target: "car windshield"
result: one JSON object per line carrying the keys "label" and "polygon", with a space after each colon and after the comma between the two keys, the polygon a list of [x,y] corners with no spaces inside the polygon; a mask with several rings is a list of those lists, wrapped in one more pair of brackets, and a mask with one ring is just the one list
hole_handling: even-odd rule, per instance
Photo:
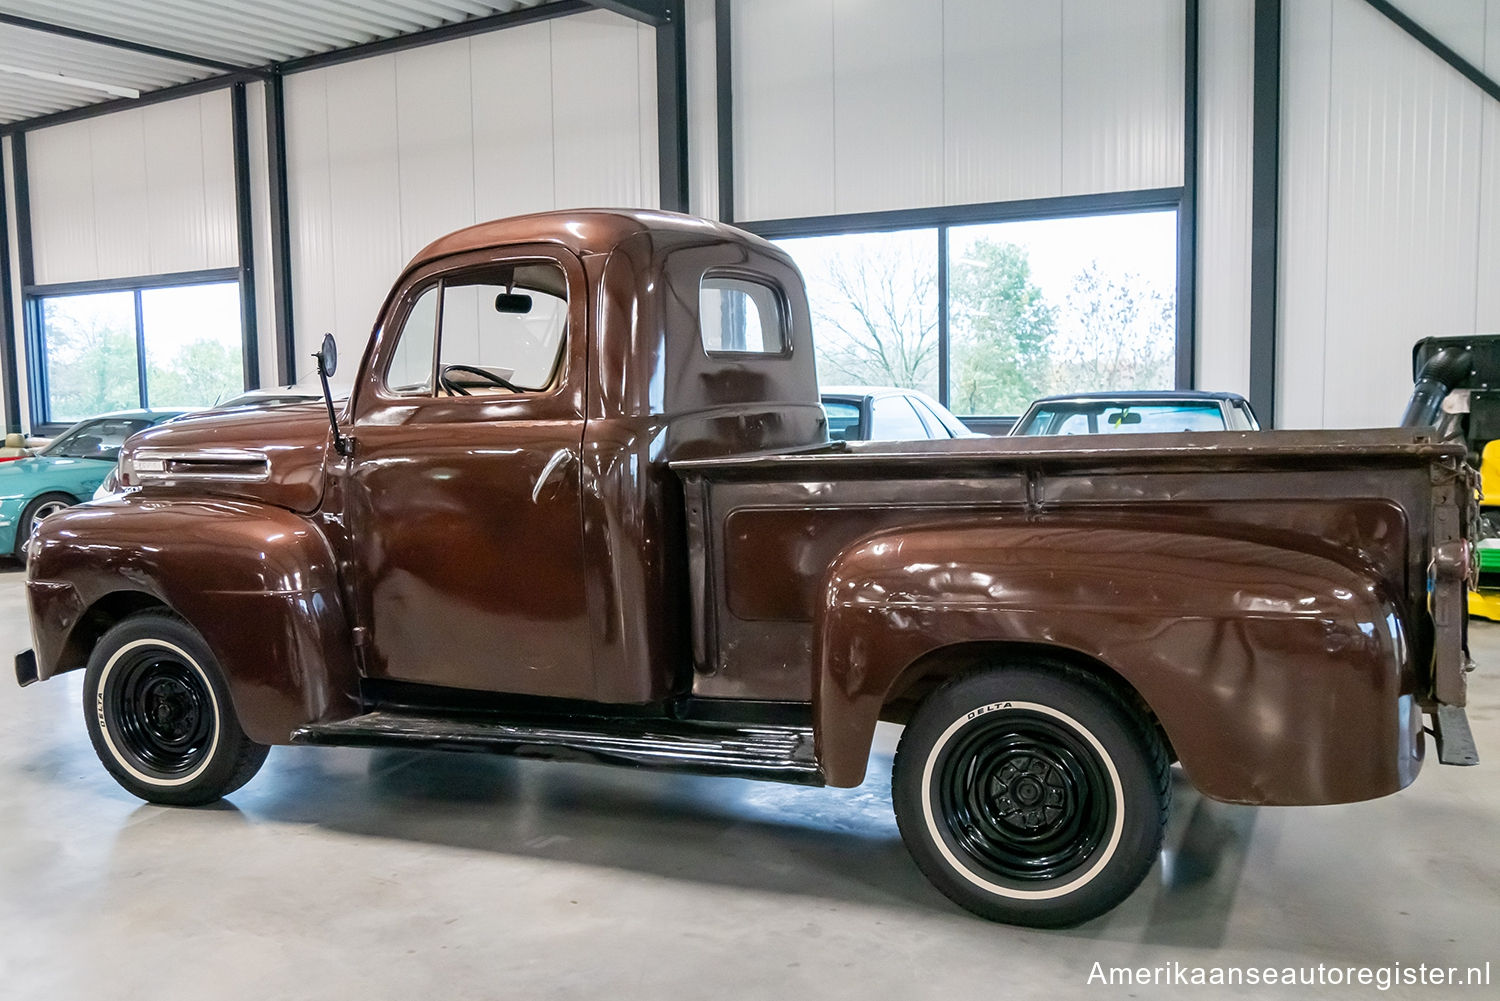
{"label": "car windshield", "polygon": [[152,425],[153,421],[148,418],[100,418],[79,423],[51,443],[41,454],[49,457],[60,458],[80,458],[95,459],[113,462],[117,460],[121,447],[130,436]]}
{"label": "car windshield", "polygon": [[861,440],[863,436],[861,422],[861,408],[856,402],[824,398],[823,405],[828,417],[828,435],[831,440]]}
{"label": "car windshield", "polygon": [[1074,435],[1112,433],[1141,433],[1225,430],[1225,424],[1219,404],[1214,401],[1197,402],[1128,404],[1121,401],[1089,401],[1051,404],[1037,408],[1015,433],[1019,435]]}

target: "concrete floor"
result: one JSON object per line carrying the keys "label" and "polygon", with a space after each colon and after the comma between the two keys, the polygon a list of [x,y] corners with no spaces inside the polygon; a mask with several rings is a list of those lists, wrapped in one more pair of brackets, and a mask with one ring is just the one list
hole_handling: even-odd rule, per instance
{"label": "concrete floor", "polygon": [[[1115,912],[1080,929],[1045,933],[989,924],[960,911],[927,884],[903,849],[887,802],[892,729],[863,788],[823,790],[474,756],[277,747],[258,777],[219,808],[191,810],[146,806],[119,789],[97,762],[82,725],[78,673],[24,690],[0,680],[0,997],[7,1001],[360,998],[503,999],[922,998],[1255,996],[1262,997],[1500,997],[1500,987],[1136,987],[1089,983],[1095,966],[1402,967],[1491,965],[1500,985],[1500,739],[1499,626],[1476,622],[1472,719],[1484,764],[1466,770],[1429,764],[1412,789],[1380,801],[1344,807],[1259,809],[1208,803],[1179,782],[1165,852],[1147,882]],[[0,657],[29,646],[19,568],[0,563]]]}

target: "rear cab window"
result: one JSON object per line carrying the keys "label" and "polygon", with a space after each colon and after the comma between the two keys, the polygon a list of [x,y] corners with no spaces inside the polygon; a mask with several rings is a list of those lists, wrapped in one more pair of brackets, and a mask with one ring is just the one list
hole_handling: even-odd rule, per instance
{"label": "rear cab window", "polygon": [[711,355],[784,355],[787,351],[786,314],[779,291],[766,282],[737,274],[709,271],[702,276],[699,291],[699,325],[703,348]]}

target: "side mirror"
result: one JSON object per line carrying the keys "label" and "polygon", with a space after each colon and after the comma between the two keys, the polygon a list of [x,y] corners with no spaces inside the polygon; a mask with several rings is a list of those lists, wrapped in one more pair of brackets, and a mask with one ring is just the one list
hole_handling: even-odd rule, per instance
{"label": "side mirror", "polygon": [[317,362],[319,376],[331,377],[336,373],[337,365],[337,348],[335,339],[331,333],[325,333],[320,349],[314,356]]}
{"label": "side mirror", "polygon": [[352,454],[353,440],[342,435],[338,426],[328,379],[335,373],[337,366],[337,348],[333,335],[325,332],[319,351],[314,354],[332,432],[334,448],[339,455],[348,456]]}

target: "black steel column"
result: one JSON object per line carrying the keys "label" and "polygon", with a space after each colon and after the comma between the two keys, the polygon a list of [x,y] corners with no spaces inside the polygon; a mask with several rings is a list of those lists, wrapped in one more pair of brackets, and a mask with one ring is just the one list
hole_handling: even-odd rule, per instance
{"label": "black steel column", "polygon": [[249,155],[248,118],[246,87],[245,83],[234,83],[231,88],[231,102],[235,190],[237,219],[241,324],[242,324],[243,380],[245,390],[259,388],[259,330],[257,320],[254,267],[254,246]]}
{"label": "black steel column", "polygon": [[34,264],[29,197],[29,178],[25,131],[12,134],[12,175],[16,216],[16,251],[24,326],[21,333],[25,340],[29,362],[26,374],[28,384],[30,421],[33,430],[50,420],[50,405],[47,393],[45,356],[41,326],[42,317],[39,304],[27,297],[27,289],[34,284]]}
{"label": "black steel column", "polygon": [[17,132],[12,137],[12,167],[16,210],[17,252],[20,284],[23,290],[35,283],[29,195],[29,179],[25,132]]}
{"label": "black steel column", "polygon": [[289,210],[288,204],[283,78],[280,73],[274,73],[265,80],[269,214],[271,243],[269,250],[272,290],[272,326],[277,346],[277,371],[279,384],[288,385],[297,382],[293,317]]}
{"label": "black steel column", "polygon": [[6,340],[0,353],[0,379],[3,383],[5,402],[3,419],[6,433],[21,432],[19,398],[19,355],[14,317],[15,293],[12,287],[7,188],[4,172],[0,169],[0,308],[3,312],[3,319],[0,323],[0,334]]}
{"label": "black steel column", "polygon": [[720,222],[733,222],[735,214],[735,174],[733,130],[733,98],[731,0],[715,0],[716,127],[717,149],[717,168]]}
{"label": "black steel column", "polygon": [[1264,427],[1275,427],[1276,392],[1278,256],[1281,0],[1256,0],[1254,20],[1254,62],[1252,153],[1252,207],[1250,317],[1250,401]]}
{"label": "black steel column", "polygon": [[684,212],[689,210],[689,185],[685,16],[679,2],[673,4],[666,22],[656,27],[657,83],[657,119],[660,191],[660,207],[666,210]]}
{"label": "black steel column", "polygon": [[1196,337],[1197,233],[1197,198],[1199,154],[1198,102],[1199,92],[1199,0],[1186,0],[1185,35],[1183,185],[1178,214],[1178,262],[1176,316],[1176,351],[1175,384],[1178,389],[1190,389],[1195,387]]}

